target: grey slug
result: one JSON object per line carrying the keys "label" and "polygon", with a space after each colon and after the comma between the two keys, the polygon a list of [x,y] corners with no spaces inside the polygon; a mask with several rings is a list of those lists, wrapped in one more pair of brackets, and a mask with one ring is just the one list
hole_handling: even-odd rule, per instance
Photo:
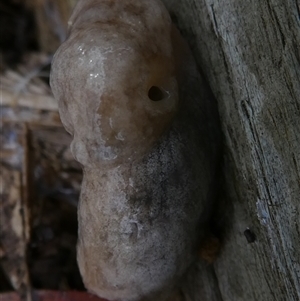
{"label": "grey slug", "polygon": [[80,271],[87,289],[105,299],[117,301],[166,300],[181,280],[197,257],[197,249],[204,233],[204,227],[211,202],[210,192],[214,176],[215,160],[210,115],[212,105],[209,98],[201,91],[201,80],[194,60],[186,44],[173,24],[167,10],[160,0],[79,0],[69,22],[69,36],[56,52],[52,63],[51,82],[53,93],[58,102],[61,119],[66,129],[73,137],[71,148],[74,158],[82,164],[84,174],[78,211],[79,226],[77,255]]}

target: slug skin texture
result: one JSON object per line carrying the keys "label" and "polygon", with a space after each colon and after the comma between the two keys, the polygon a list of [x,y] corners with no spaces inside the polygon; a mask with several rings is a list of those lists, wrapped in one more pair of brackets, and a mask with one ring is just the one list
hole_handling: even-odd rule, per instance
{"label": "slug skin texture", "polygon": [[208,196],[212,180],[212,153],[210,143],[207,99],[201,99],[200,78],[194,61],[185,43],[172,23],[166,8],[157,0],[79,0],[69,22],[69,36],[56,53],[52,64],[51,85],[54,95],[58,102],[61,119],[66,129],[73,137],[71,148],[74,158],[82,164],[84,174],[78,211],[79,227],[77,254],[80,271],[86,288],[91,292],[105,299],[117,301],[166,300],[195,260],[199,241],[204,233],[203,225],[207,218],[207,209],[211,201]]}

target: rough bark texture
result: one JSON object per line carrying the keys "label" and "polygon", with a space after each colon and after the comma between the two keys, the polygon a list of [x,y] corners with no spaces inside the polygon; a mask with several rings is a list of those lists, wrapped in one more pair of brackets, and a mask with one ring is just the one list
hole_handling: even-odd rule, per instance
{"label": "rough bark texture", "polygon": [[[218,102],[225,144],[224,175],[225,190],[221,197],[218,217],[223,227],[222,236],[223,244],[221,253],[213,266],[216,280],[206,283],[203,297],[196,293],[189,300],[280,301],[300,299],[300,97],[300,12],[300,2],[291,0],[241,1],[194,0],[170,1],[165,2],[188,41],[199,64]],[[211,296],[207,286],[218,286],[220,290],[220,295]]]}

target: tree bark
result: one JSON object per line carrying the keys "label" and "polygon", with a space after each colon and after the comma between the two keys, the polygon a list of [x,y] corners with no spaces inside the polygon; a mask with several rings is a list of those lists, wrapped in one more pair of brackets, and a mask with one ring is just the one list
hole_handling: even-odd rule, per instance
{"label": "tree bark", "polygon": [[300,52],[300,2],[290,0],[243,1],[231,0],[225,1],[209,0],[166,0],[164,1],[190,45],[200,67],[217,99],[224,138],[225,150],[223,174],[224,189],[221,194],[217,216],[222,227],[221,238],[223,243],[221,253],[213,266],[215,280],[205,285],[219,287],[221,296],[212,297],[205,293],[201,297],[195,293],[191,300],[255,301],[259,300],[270,301],[300,300],[300,294]]}

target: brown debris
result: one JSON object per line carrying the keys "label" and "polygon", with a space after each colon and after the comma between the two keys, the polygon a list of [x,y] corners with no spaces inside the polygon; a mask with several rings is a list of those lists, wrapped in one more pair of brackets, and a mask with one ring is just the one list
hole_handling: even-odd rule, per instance
{"label": "brown debris", "polygon": [[56,290],[69,289],[84,290],[78,270],[76,260],[77,220],[76,210],[82,175],[81,168],[73,159],[69,151],[70,137],[62,127],[58,112],[57,104],[53,98],[49,84],[50,65],[53,54],[65,35],[69,16],[75,1],[41,0],[2,0],[0,6],[1,33],[0,50],[0,75],[1,97],[0,139],[1,143],[0,152],[1,185],[0,220],[1,225],[0,238],[0,299],[4,296],[1,292],[14,290],[19,294],[20,300],[31,300],[32,289],[52,289]]}
{"label": "brown debris", "polygon": [[28,241],[26,230],[28,228],[26,215],[27,209],[22,198],[22,185],[21,172],[16,170],[10,169],[4,166],[1,166],[1,217],[0,222],[1,228],[1,232],[0,236],[2,248],[2,257],[1,255],[2,268],[8,277],[13,288],[23,296],[24,300],[29,300],[30,286],[29,273],[26,261],[26,248]]}
{"label": "brown debris", "polygon": [[[62,128],[52,95],[46,94],[41,96],[49,100],[43,108],[43,102],[34,102],[36,95],[27,98],[32,101],[28,103],[20,102],[20,97],[16,97],[16,103],[9,102],[13,94],[7,89],[3,95],[4,100],[1,109],[1,154],[2,198],[0,206],[1,216],[1,230],[0,239],[1,251],[0,266],[3,271],[4,278],[8,279],[12,288],[18,292],[23,300],[30,300],[30,292],[32,288],[51,289],[83,289],[76,262],[77,218],[76,210],[82,175],[80,164],[74,161],[69,149],[71,138]],[[7,94],[10,98],[4,99]]]}

